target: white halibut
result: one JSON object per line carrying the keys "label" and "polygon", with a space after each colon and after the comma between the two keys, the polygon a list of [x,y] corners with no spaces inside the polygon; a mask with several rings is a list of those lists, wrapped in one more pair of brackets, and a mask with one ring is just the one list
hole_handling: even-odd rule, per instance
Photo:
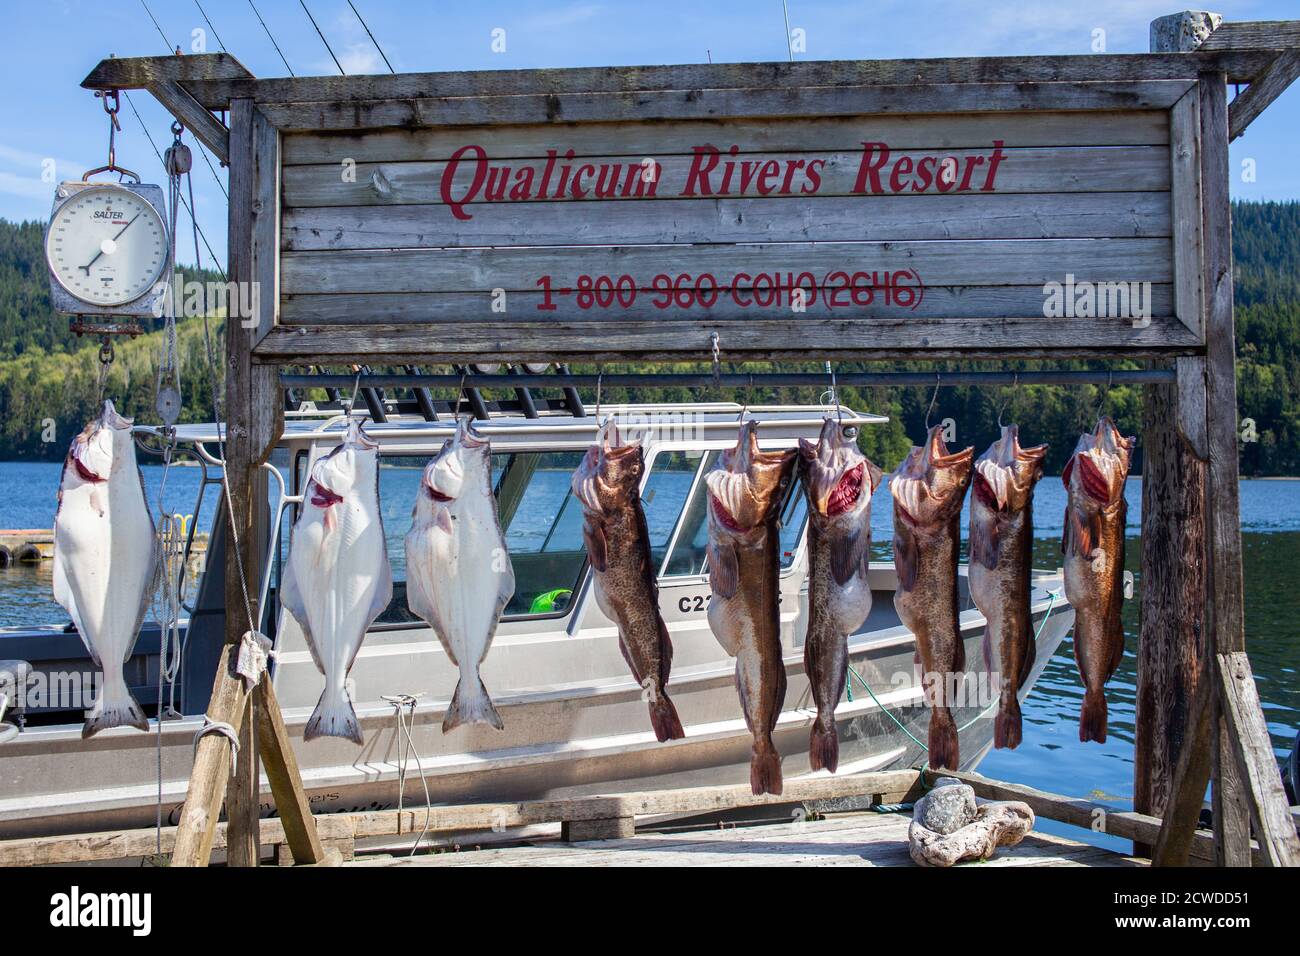
{"label": "white halibut", "polygon": [[444,732],[466,723],[483,722],[500,729],[504,726],[479,675],[479,666],[488,653],[501,614],[515,592],[515,579],[499,520],[491,482],[491,444],[459,420],[455,437],[447,441],[424,471],[413,513],[412,527],[406,537],[407,597],[410,610],[430,625],[460,672],[458,685],[443,719]]}
{"label": "white halibut", "polygon": [[158,562],[155,532],[136,459],[131,421],[117,414],[111,401],[105,401],[101,414],[73,440],[62,472],[54,530],[53,597],[66,610],[97,666],[103,671],[103,683],[83,725],[83,739],[111,727],[130,726],[148,730],[147,718],[125,684],[123,666],[133,651],[155,585]]}
{"label": "white halibut", "polygon": [[378,497],[378,444],[368,439],[358,422],[351,422],[344,442],[314,464],[293,534],[281,589],[281,603],[302,628],[317,667],[325,677],[325,689],[304,730],[304,740],[336,735],[363,744],[363,734],[347,691],[346,678],[370,625],[391,601],[393,586]]}

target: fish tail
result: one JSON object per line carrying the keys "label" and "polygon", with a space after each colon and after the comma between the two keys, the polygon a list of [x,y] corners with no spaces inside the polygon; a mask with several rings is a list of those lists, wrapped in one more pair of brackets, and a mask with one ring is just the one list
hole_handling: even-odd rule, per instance
{"label": "fish tail", "polygon": [[809,755],[810,769],[815,771],[824,769],[832,773],[837,772],[839,749],[837,732],[833,719],[825,724],[818,718],[813,724],[810,732]]}
{"label": "fish tail", "polygon": [[675,739],[680,739],[686,736],[674,705],[665,692],[661,690],[656,697],[650,701],[649,706],[650,718],[654,731],[659,742]]}
{"label": "fish tail", "polygon": [[1100,689],[1088,689],[1085,693],[1084,700],[1081,708],[1079,738],[1081,742],[1095,741],[1099,743],[1105,743],[1107,738],[1107,723],[1108,711],[1104,692]]}
{"label": "fish tail", "polygon": [[474,683],[470,685],[471,693],[463,693],[466,687],[465,680],[471,675],[462,675],[444,717],[442,728],[445,733],[463,724],[476,723],[487,723],[499,730],[504,728],[502,719],[494,706],[483,682],[477,675],[473,675]]}
{"label": "fish tail", "polygon": [[761,742],[756,740],[753,746],[751,761],[751,790],[756,795],[767,793],[778,795],[782,794],[783,784],[781,768],[781,759],[770,740]]}
{"label": "fish tail", "polygon": [[304,741],[309,741],[324,736],[340,737],[351,740],[358,745],[364,744],[364,737],[355,711],[344,687],[333,689],[327,686],[304,729]]}
{"label": "fish tail", "polygon": [[140,705],[123,685],[119,692],[110,697],[108,687],[102,690],[89,712],[83,725],[82,738],[86,739],[103,730],[121,726],[130,726],[143,731],[149,731],[148,721]]}
{"label": "fish tail", "polygon": [[928,739],[928,762],[931,769],[943,768],[959,769],[959,747],[958,732],[951,713],[947,708],[937,707],[931,711]]}
{"label": "fish tail", "polygon": [[1022,742],[1022,716],[1018,701],[1014,700],[1003,702],[995,718],[994,735],[994,748],[999,749],[1014,749]]}

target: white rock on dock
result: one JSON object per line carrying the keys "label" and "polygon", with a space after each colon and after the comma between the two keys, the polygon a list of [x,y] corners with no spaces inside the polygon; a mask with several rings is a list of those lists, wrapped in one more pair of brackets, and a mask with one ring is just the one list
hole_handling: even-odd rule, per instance
{"label": "white rock on dock", "polygon": [[916,804],[908,831],[910,855],[919,866],[949,867],[963,860],[991,858],[999,846],[1015,846],[1034,828],[1035,816],[1027,804],[1017,801],[984,803],[976,808],[973,789],[952,778],[943,778],[933,790]]}

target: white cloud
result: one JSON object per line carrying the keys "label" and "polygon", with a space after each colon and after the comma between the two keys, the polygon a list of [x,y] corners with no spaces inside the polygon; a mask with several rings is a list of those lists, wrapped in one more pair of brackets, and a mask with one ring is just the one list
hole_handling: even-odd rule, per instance
{"label": "white cloud", "polygon": [[340,53],[339,59],[345,72],[350,75],[384,73],[388,72],[377,52],[371,47],[356,43]]}

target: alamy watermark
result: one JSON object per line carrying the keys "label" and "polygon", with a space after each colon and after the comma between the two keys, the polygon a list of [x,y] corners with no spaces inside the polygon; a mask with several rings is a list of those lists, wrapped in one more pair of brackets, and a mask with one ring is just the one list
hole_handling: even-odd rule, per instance
{"label": "alamy watermark", "polygon": [[1135,329],[1150,326],[1152,313],[1152,284],[1148,281],[1118,281],[1096,282],[1077,280],[1074,274],[1067,273],[1064,282],[1050,281],[1043,285],[1043,317],[1048,318],[1112,318],[1130,321]]}
{"label": "alamy watermark", "polygon": [[194,317],[223,314],[228,318],[238,320],[244,329],[257,326],[260,308],[260,283],[256,281],[246,282],[186,281],[182,273],[176,271],[170,283],[161,283],[155,289],[156,298],[153,305],[154,318],[161,318],[167,314],[169,297],[175,317]]}

